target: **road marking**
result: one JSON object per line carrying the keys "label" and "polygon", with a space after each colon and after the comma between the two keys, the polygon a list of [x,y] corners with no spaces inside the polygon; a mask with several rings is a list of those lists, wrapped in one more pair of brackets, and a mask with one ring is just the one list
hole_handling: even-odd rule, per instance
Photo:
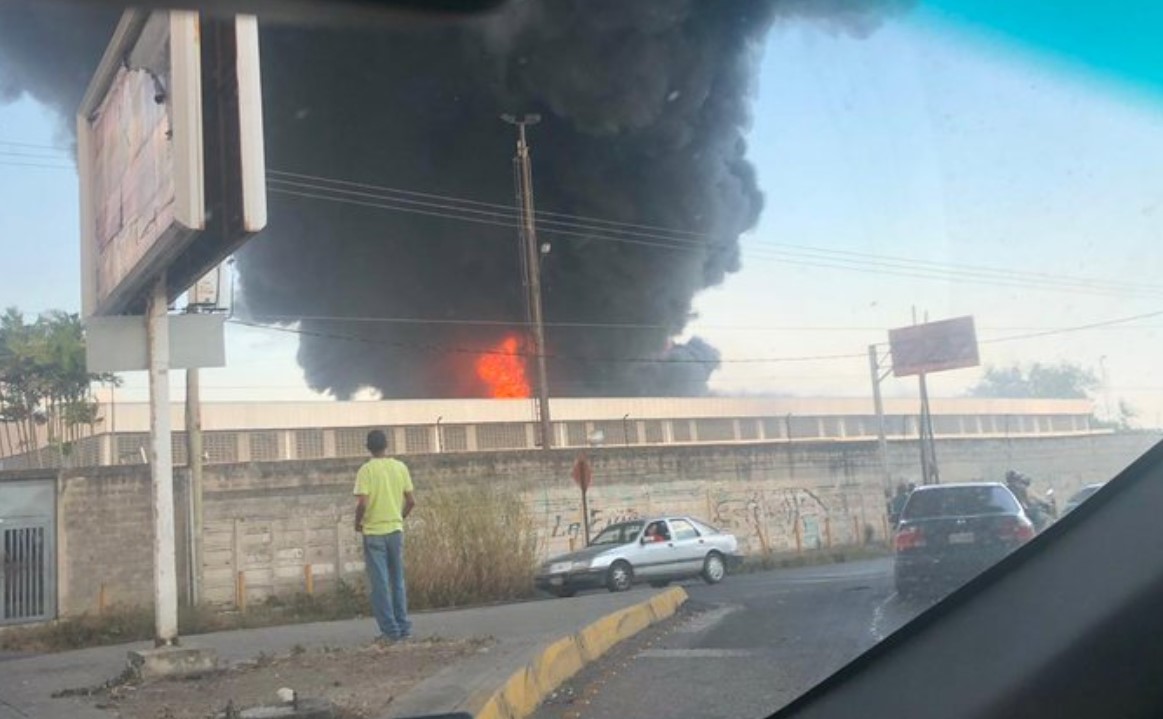
{"label": "road marking", "polygon": [[882,641],[886,636],[883,630],[883,626],[885,610],[888,604],[897,598],[897,593],[894,592],[877,604],[874,610],[870,626],[870,632],[875,641]]}
{"label": "road marking", "polygon": [[751,657],[756,654],[755,650],[735,649],[690,648],[686,649],[650,649],[640,652],[638,656],[642,658],[724,658]]}

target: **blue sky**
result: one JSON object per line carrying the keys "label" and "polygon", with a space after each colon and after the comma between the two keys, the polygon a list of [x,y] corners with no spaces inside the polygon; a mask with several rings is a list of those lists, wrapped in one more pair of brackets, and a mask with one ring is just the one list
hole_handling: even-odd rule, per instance
{"label": "blue sky", "polygon": [[[983,32],[952,25],[935,12],[919,11],[889,21],[869,38],[854,38],[810,22],[788,22],[771,33],[758,82],[750,151],[769,202],[760,225],[744,239],[744,270],[696,299],[700,317],[690,328],[721,348],[727,361],[712,383],[720,390],[843,395],[868,394],[867,368],[863,359],[758,364],[730,362],[737,359],[862,353],[868,343],[884,341],[886,328],[909,323],[913,305],[937,318],[974,313],[983,340],[1092,323],[1163,309],[1158,246],[1163,237],[1163,190],[1157,182],[1163,158],[1163,105],[1151,92]],[[47,161],[18,156],[41,151],[6,144],[0,147],[0,235],[6,239],[0,303],[34,311],[50,308],[76,309],[79,303],[76,180],[73,171],[11,164]],[[1154,359],[1163,349],[1163,317],[1104,328],[982,345],[983,361],[995,363],[1071,360],[1097,368],[1104,355],[1113,398],[1125,397],[1141,411],[1142,424],[1155,425],[1163,409],[1163,380],[1154,379]],[[211,399],[308,398],[294,359],[294,338],[233,327],[228,337],[229,368],[205,372],[206,396]],[[1003,285],[885,274],[884,258],[857,271],[803,264],[852,264],[840,251],[930,261],[945,267],[985,266],[1018,272]],[[62,136],[57,118],[28,100],[0,106],[0,143],[55,144]],[[932,378],[936,393],[959,394],[979,373],[964,369]],[[910,396],[916,385],[890,379],[885,388],[890,395]],[[1036,289],[1026,279],[1062,285],[1064,276],[1084,279],[1070,288]],[[144,397],[143,378],[130,376],[123,396]],[[1117,282],[1143,287],[1098,292],[1093,284]]]}

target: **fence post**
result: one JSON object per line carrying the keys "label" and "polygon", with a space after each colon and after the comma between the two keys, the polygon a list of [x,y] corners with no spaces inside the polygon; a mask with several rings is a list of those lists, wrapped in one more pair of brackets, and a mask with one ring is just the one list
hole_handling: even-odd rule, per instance
{"label": "fence post", "polygon": [[238,609],[244,611],[246,603],[245,572],[244,567],[243,538],[243,520],[236,517],[233,521],[233,535],[232,539],[233,551],[233,566],[235,573],[235,604]]}

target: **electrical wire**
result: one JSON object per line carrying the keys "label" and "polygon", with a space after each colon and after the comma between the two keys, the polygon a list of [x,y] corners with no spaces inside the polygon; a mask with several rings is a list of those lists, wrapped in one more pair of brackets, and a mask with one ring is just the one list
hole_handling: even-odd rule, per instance
{"label": "electrical wire", "polygon": [[72,171],[76,169],[72,166],[55,164],[28,162],[5,159],[0,159],[0,166],[22,167],[48,169],[65,170]]}
{"label": "electrical wire", "polygon": [[[794,244],[761,242],[765,248],[804,255],[867,261],[880,265],[966,274],[987,278],[1015,280],[1022,279],[1073,287],[1087,287],[1120,291],[1130,287],[1153,291],[1163,291],[1163,286],[1070,276],[1034,271],[1022,271],[963,264],[948,264],[924,260]],[[302,188],[369,198],[417,204],[445,210],[476,213],[485,216],[518,219],[518,210],[513,206],[432,193],[426,193],[271,169],[267,172],[274,177],[274,182],[281,182]],[[644,239],[669,242],[706,249],[707,241],[714,242],[715,238],[705,233],[637,223],[628,223],[540,210],[536,213],[539,224],[546,228],[561,227],[601,232],[619,228],[622,235]],[[344,189],[346,187],[360,187],[374,192],[360,192]],[[424,201],[407,199],[412,197],[426,198]],[[477,206],[497,211],[478,210]],[[291,177],[295,180],[282,180],[281,177]]]}
{"label": "electrical wire", "polygon": [[[282,323],[306,321],[365,324],[439,325],[470,326],[527,327],[533,324],[527,320],[519,319],[439,318],[307,315],[250,314],[244,319],[257,323]],[[866,325],[805,326],[801,325],[704,325],[699,329],[748,332],[885,332],[885,327]],[[542,323],[545,327],[624,330],[674,329],[672,325],[657,323],[637,323],[565,321],[547,321]],[[1003,327],[988,327],[978,326],[977,331],[1019,331],[1032,332],[1036,336],[1044,332],[1077,331],[1077,327],[1027,327],[1023,326]],[[1163,329],[1163,326],[1123,328],[1116,326],[1133,320],[1151,318],[1157,313],[1148,313],[1112,322],[1102,322],[1085,328],[1132,329],[1138,331],[1145,329]],[[980,339],[980,343],[1006,341],[1007,337]]]}
{"label": "electrical wire", "polygon": [[829,354],[787,357],[720,359],[666,358],[618,357],[591,357],[562,355],[551,353],[538,354],[524,351],[509,352],[487,348],[471,348],[456,346],[431,345],[374,339],[336,333],[311,331],[295,328],[265,325],[232,318],[228,323],[272,331],[329,339],[441,353],[512,356],[527,358],[543,356],[547,359],[577,362],[643,364],[694,364],[703,365],[801,362],[859,358],[867,357],[865,353]]}
{"label": "electrical wire", "polygon": [[[1025,289],[1078,292],[1111,296],[1138,296],[1146,293],[1163,294],[1163,286],[1111,282],[1093,279],[1060,277],[1041,273],[1024,274],[1016,271],[975,269],[971,266],[950,266],[929,262],[839,250],[766,244],[748,252],[749,259],[768,260],[790,265],[844,270],[875,274]],[[516,208],[508,208],[503,212],[479,209],[452,204],[340,189],[307,183],[274,179],[269,182],[269,190],[274,193],[514,229],[518,228]],[[549,220],[540,224],[539,231],[544,234],[641,246],[672,251],[693,252],[704,255],[728,248],[694,240],[637,231],[618,230],[573,222]]]}

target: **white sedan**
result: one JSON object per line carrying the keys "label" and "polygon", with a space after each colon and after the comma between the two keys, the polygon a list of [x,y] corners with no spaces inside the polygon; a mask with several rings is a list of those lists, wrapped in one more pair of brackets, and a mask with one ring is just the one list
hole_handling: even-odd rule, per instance
{"label": "white sedan", "polygon": [[689,516],[662,516],[657,518],[633,520],[610,525],[597,535],[585,549],[551,558],[541,566],[535,576],[536,587],[561,597],[573,596],[579,589],[606,587],[610,592],[625,591],[636,583],[647,582],[656,587],[664,586],[673,580],[700,577],[711,585],[724,579],[728,567],[742,561],[736,537]]}

